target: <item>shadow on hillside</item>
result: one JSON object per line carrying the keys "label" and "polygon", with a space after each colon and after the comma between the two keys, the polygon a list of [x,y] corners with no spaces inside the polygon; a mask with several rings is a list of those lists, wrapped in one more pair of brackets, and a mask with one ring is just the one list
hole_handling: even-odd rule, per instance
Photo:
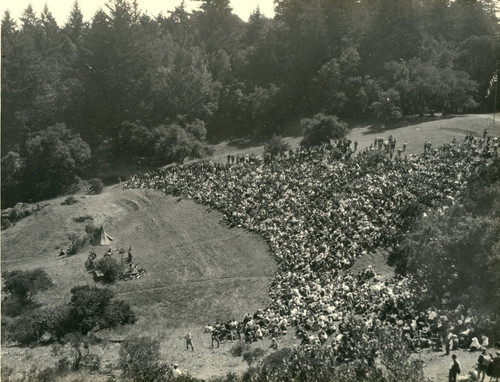
{"label": "shadow on hillside", "polygon": [[39,308],[42,304],[35,302],[27,302],[21,301],[16,298],[7,298],[2,301],[1,305],[2,315],[12,317],[16,317],[22,314],[30,313],[29,312]]}
{"label": "shadow on hillside", "polygon": [[362,132],[362,135],[370,135],[376,133],[382,133],[411,125],[415,125],[417,124],[439,120],[445,120],[461,116],[459,115],[448,115],[444,116],[440,115],[428,115],[426,116],[411,116],[394,122],[390,122],[386,124],[376,124],[370,125],[366,131]]}
{"label": "shadow on hillside", "polygon": [[234,139],[228,142],[228,146],[237,148],[238,149],[244,149],[254,147],[262,144],[263,143],[253,138],[237,138],[239,139]]}

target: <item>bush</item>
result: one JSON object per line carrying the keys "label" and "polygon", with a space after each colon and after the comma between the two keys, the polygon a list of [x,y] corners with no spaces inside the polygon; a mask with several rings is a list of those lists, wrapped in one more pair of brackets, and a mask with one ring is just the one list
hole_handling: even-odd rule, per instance
{"label": "bush", "polygon": [[1,220],[1,228],[6,229],[13,225],[24,218],[29,216],[37,212],[46,207],[49,203],[38,203],[34,204],[22,203],[17,203],[14,207],[6,209],[2,211]]}
{"label": "bush", "polygon": [[73,180],[72,183],[67,186],[65,186],[62,192],[63,195],[71,195],[81,193],[86,187],[86,182],[80,178],[81,177],[75,175]]}
{"label": "bush", "polygon": [[[167,126],[163,125],[158,126],[153,129],[155,156],[158,161],[174,161],[182,164],[187,157],[192,158],[202,157],[207,153],[205,141],[201,141],[185,129],[176,124],[171,124]],[[199,136],[203,135],[200,131],[200,127],[195,122],[190,128],[193,132]]]}
{"label": "bush", "polygon": [[78,199],[73,195],[69,195],[62,203],[61,201],[61,205],[70,205],[78,203]]}
{"label": "bush", "polygon": [[80,236],[74,233],[70,233],[68,237],[70,241],[70,244],[66,254],[70,256],[74,255],[87,244],[87,236]]}
{"label": "bush", "polygon": [[282,137],[275,135],[273,135],[271,139],[268,141],[264,147],[264,152],[267,153],[271,154],[272,156],[276,156],[283,153],[287,152],[290,148],[290,145],[282,139]]}
{"label": "bush", "polygon": [[239,357],[243,355],[243,353],[250,350],[250,345],[246,343],[242,342],[239,342],[231,348],[230,352],[232,356],[237,357]]}
{"label": "bush", "polygon": [[339,139],[344,138],[347,132],[347,124],[338,119],[338,117],[331,115],[326,115],[319,113],[310,118],[303,118],[300,123],[304,133],[304,137],[301,142],[301,145],[305,147],[310,147],[318,145],[330,143],[330,139]]}
{"label": "bush", "polygon": [[98,232],[100,228],[93,223],[94,222],[88,222],[85,226],[85,231],[87,235],[89,242],[92,242]]}
{"label": "bush", "polygon": [[96,265],[96,269],[103,273],[103,280],[107,282],[113,282],[121,276],[122,272],[122,268],[114,258],[110,257],[103,257],[97,261]]}
{"label": "bush", "polygon": [[255,348],[257,349],[250,350],[243,353],[243,360],[248,363],[249,367],[250,366],[255,362],[257,361],[265,355],[265,350],[261,348]]}
{"label": "bush", "polygon": [[135,315],[130,307],[127,303],[120,301],[112,301],[113,294],[110,290],[86,286],[78,286],[71,290],[72,295],[71,302],[73,309],[73,319],[77,330],[83,334],[87,334],[90,330],[97,329],[113,328],[119,325],[132,324],[136,321]]}
{"label": "bush", "polygon": [[35,268],[37,269],[25,271],[21,270],[7,271],[2,273],[2,277],[4,278],[4,290],[12,295],[17,297],[20,301],[32,300],[33,295],[39,292],[47,290],[53,285],[52,281],[46,272],[41,268]]}
{"label": "bush", "polygon": [[119,365],[125,376],[132,378],[133,381],[167,381],[168,367],[160,362],[160,344],[159,340],[144,336],[139,337],[134,337],[122,342],[119,353]]}
{"label": "bush", "polygon": [[79,135],[74,133],[66,127],[64,123],[58,123],[43,130],[37,131],[35,135],[26,140],[24,147],[23,157],[25,166],[23,172],[24,184],[31,185],[27,191],[27,196],[37,200],[60,195],[62,191],[73,183],[75,176],[82,172],[85,166],[89,161],[91,157],[90,147]]}
{"label": "bush", "polygon": [[416,382],[423,380],[422,362],[411,357],[411,353],[408,345],[399,329],[377,323],[374,328],[368,329],[364,322],[351,316],[345,319],[343,331],[344,335],[338,344],[338,350],[331,346],[312,345],[305,347],[299,347],[292,350],[283,349],[281,353],[276,352],[264,359],[258,368],[250,369],[242,379],[247,380],[263,380],[279,382],[307,380],[312,382],[333,381],[377,381],[381,382],[400,381]]}
{"label": "bush", "polygon": [[58,375],[56,369],[52,367],[47,367],[36,374],[36,381],[39,382],[52,382],[56,380]]}
{"label": "bush", "polygon": [[[82,337],[77,333],[85,335],[92,330],[99,330],[111,328],[115,328],[120,325],[133,324],[136,320],[135,314],[127,303],[122,301],[113,301],[113,293],[107,289],[85,286],[78,286],[71,289],[72,297],[70,303],[48,308],[36,310],[29,314],[19,317],[8,324],[6,330],[8,339],[16,342],[22,346],[29,345],[48,335],[47,341],[61,340],[63,338],[74,346],[80,342],[74,340]],[[75,333],[75,335],[66,336],[70,333]],[[89,357],[89,362],[93,362]]]}
{"label": "bush", "polygon": [[88,194],[94,195],[102,193],[104,186],[103,182],[101,178],[93,178],[89,180],[88,181]]}
{"label": "bush", "polygon": [[149,156],[153,155],[153,150],[152,146],[153,138],[151,131],[146,127],[142,125],[139,121],[134,122],[124,121],[119,127],[119,139],[120,148],[133,155],[144,156]]}
{"label": "bush", "polygon": [[78,223],[82,223],[88,220],[93,220],[93,217],[90,215],[84,215],[77,217],[73,218],[74,221]]}
{"label": "bush", "polygon": [[2,335],[4,332],[7,334],[6,339],[16,342],[21,346],[27,346],[35,342],[39,339],[39,335],[35,329],[33,322],[34,321],[32,315],[23,315],[14,320],[8,324],[5,330],[2,330]]}

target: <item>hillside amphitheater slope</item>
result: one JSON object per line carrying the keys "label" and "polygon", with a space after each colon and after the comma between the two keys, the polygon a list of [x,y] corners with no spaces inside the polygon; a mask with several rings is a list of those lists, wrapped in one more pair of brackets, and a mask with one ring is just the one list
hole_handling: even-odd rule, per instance
{"label": "hillside amphitheater slope", "polygon": [[[54,288],[37,296],[37,301],[44,305],[55,305],[69,300],[71,286],[87,284],[94,285],[93,277],[85,272],[84,265],[90,246],[71,257],[58,258],[59,248],[67,247],[69,233],[83,233],[85,223],[76,223],[73,218],[90,215],[96,224],[103,224],[114,240],[110,246],[115,249],[132,247],[135,262],[147,270],[147,275],[137,280],[117,283],[111,287],[119,298],[129,302],[137,313],[138,321],[135,325],[104,333],[108,338],[121,338],[138,333],[161,338],[166,360],[181,363],[182,367],[194,375],[204,378],[232,371],[242,371],[246,367],[239,359],[231,358],[227,353],[231,344],[225,344],[219,352],[209,350],[209,337],[200,333],[205,323],[234,318],[240,321],[245,314],[269,305],[269,287],[277,267],[263,238],[255,233],[221,224],[222,214],[187,199],[175,197],[150,189],[123,189],[118,185],[105,189],[103,194],[92,196],[77,196],[78,203],[71,205],[60,205],[65,198],[59,198],[49,201],[49,206],[2,232],[2,270],[44,268],[55,282]],[[374,131],[367,128],[353,128],[349,138],[359,141],[361,149],[371,143],[375,137],[392,135],[398,139],[398,146],[407,140],[409,153],[422,153],[424,141],[430,140],[435,147],[456,137],[462,140],[465,134],[481,135],[486,127],[491,135],[499,135],[498,125],[492,127],[489,116],[468,116],[423,123],[385,131]],[[26,364],[53,364],[56,359],[51,359],[47,348],[32,349],[36,355],[28,359],[27,352],[18,348],[10,348],[1,352],[9,365],[26,369]],[[386,252],[378,250],[359,258],[352,269],[358,271],[377,263],[376,272],[390,274],[391,270],[383,262]],[[184,342],[180,338],[188,329],[193,332],[197,351],[192,354],[184,351]],[[103,355],[103,361],[116,362],[118,344],[109,344]],[[222,163],[229,147],[220,146],[213,159]],[[107,247],[97,247],[98,256],[102,256]],[[297,143],[299,139],[293,138],[291,143]]]}
{"label": "hillside amphitheater slope", "polygon": [[[115,240],[108,246],[115,249],[132,247],[134,261],[147,270],[147,274],[138,280],[120,281],[110,287],[120,299],[130,302],[137,314],[138,322],[131,327],[126,327],[107,333],[105,337],[120,338],[135,334],[158,336],[177,352],[182,350],[183,342],[178,338],[191,329],[199,346],[202,338],[200,328],[209,321],[223,320],[229,317],[242,317],[248,311],[254,311],[268,303],[268,288],[276,266],[263,239],[239,228],[230,229],[220,224],[221,214],[188,200],[181,200],[153,190],[123,190],[118,186],[108,188],[100,195],[79,197],[75,205],[60,205],[65,198],[50,200],[49,206],[2,232],[2,270],[44,268],[56,284],[53,288],[37,296],[37,301],[44,305],[55,305],[69,301],[71,288],[76,285],[95,285],[91,275],[86,272],[84,266],[90,247],[83,248],[78,254],[70,257],[58,257],[60,248],[68,246],[68,235],[73,232],[83,234],[85,223],[76,223],[73,218],[88,215],[94,217],[94,222],[105,226],[106,230]],[[23,363],[8,351],[2,355],[9,365],[23,367]],[[50,355],[38,348],[39,357],[33,357],[43,364]],[[108,348],[105,355],[113,362],[117,353]],[[107,247],[95,247],[100,258]]]}
{"label": "hillside amphitheater slope", "polygon": [[[109,246],[116,249],[132,247],[136,262],[147,270],[147,277],[129,282],[119,282],[111,287],[120,298],[129,302],[143,311],[159,304],[165,308],[161,314],[164,326],[177,326],[186,322],[202,324],[209,320],[220,319],[237,314],[244,314],[249,309],[256,309],[267,301],[267,289],[275,267],[264,241],[258,236],[237,228],[229,229],[219,223],[221,215],[191,201],[178,199],[152,190],[123,190],[113,186],[100,195],[81,197],[78,203],[70,206],[60,204],[62,199],[52,200],[50,205],[36,215],[26,218],[2,234],[2,270],[34,268],[40,266],[45,268],[56,284],[55,288],[39,296],[38,300],[44,304],[57,304],[68,300],[70,287],[93,282],[91,275],[85,272],[84,266],[90,247],[82,249],[78,254],[70,257],[58,258],[59,248],[66,245],[68,235],[73,232],[81,234],[84,229],[84,223],[75,223],[73,218],[85,215],[93,216],[96,223],[102,223],[114,240]],[[98,255],[102,254],[108,247],[96,247]]]}

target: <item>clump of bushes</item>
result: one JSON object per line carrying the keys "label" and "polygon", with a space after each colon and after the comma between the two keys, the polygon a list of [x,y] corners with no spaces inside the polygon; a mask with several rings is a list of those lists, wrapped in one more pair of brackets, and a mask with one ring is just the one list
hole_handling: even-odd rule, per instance
{"label": "clump of bushes", "polygon": [[271,380],[277,382],[304,380],[315,382],[326,381],[378,381],[382,382],[397,381],[404,381],[415,382],[423,380],[423,361],[411,357],[411,351],[408,345],[399,329],[377,324],[372,328],[367,328],[362,321],[351,316],[345,323],[343,330],[344,335],[335,347],[316,345],[291,349],[283,349],[263,359],[259,366],[251,369],[243,376],[243,380]]}
{"label": "clump of bushes", "polygon": [[304,137],[300,144],[304,147],[310,147],[330,143],[330,139],[340,139],[344,137],[348,130],[347,124],[342,121],[337,117],[333,115],[327,115],[320,113],[310,118],[305,118],[301,120],[300,124],[304,132]]}
{"label": "clump of bushes", "polygon": [[4,279],[4,291],[9,293],[23,302],[31,301],[33,296],[37,293],[48,289],[54,284],[46,272],[46,271],[41,268],[37,268],[32,270],[20,270],[6,271],[1,274]]}
{"label": "clump of bushes", "polygon": [[122,272],[122,270],[116,259],[109,257],[103,257],[96,262],[95,268],[103,274],[103,280],[106,282],[113,282],[119,277]]}
{"label": "clump of bushes", "polygon": [[9,381],[47,381],[47,382],[72,380],[77,381],[82,379],[70,379],[69,373],[83,369],[90,371],[98,371],[101,363],[100,355],[90,353],[89,344],[97,343],[92,336],[82,336],[78,334],[69,334],[63,338],[61,342],[53,345],[51,351],[52,356],[60,358],[55,363],[53,367],[47,367],[40,369],[33,365],[27,372],[25,371],[17,379],[15,370],[6,365],[2,365],[2,380]]}
{"label": "clump of bushes", "polygon": [[94,195],[102,193],[104,186],[103,182],[101,178],[93,178],[89,180],[88,179],[87,184],[88,184],[87,193],[88,194]]}
{"label": "clump of bushes", "polygon": [[246,351],[242,354],[243,360],[248,363],[249,366],[256,362],[260,359],[264,357],[265,353],[265,350],[261,348],[254,348],[256,349]]}
{"label": "clump of bushes", "polygon": [[84,286],[78,286],[71,290],[72,297],[69,303],[47,308],[36,310],[29,314],[21,316],[10,323],[6,329],[8,340],[14,341],[21,345],[29,345],[41,340],[43,335],[45,342],[63,339],[69,333],[79,333],[85,335],[92,331],[96,331],[135,323],[136,317],[130,306],[126,302],[113,300],[114,295],[112,291],[96,287]]}
{"label": "clump of bushes", "polygon": [[124,375],[130,378],[134,381],[143,381],[147,380],[162,381],[167,381],[170,367],[160,361],[160,341],[146,336],[141,336],[128,339],[121,344],[119,355],[119,365],[122,370]]}
{"label": "clump of bushes", "polygon": [[68,237],[70,241],[70,243],[69,247],[66,254],[70,256],[76,254],[82,248],[86,245],[87,241],[87,236],[80,236],[74,233],[70,233]]}
{"label": "clump of bushes", "polygon": [[46,207],[49,203],[38,203],[34,204],[22,203],[17,203],[14,207],[3,210],[1,216],[1,230],[6,229],[10,227],[20,220],[37,212],[41,210]]}
{"label": "clump of bushes", "polygon": [[250,350],[250,345],[246,343],[242,342],[239,342],[231,348],[230,352],[232,356],[237,357],[239,357],[243,355],[243,353]]}
{"label": "clump of bushes", "polygon": [[264,148],[264,152],[270,154],[274,157],[287,152],[290,148],[290,145],[279,136],[275,135],[273,135],[271,139],[265,144]]}
{"label": "clump of bushes", "polygon": [[62,203],[61,201],[61,205],[70,205],[78,203],[78,199],[73,195],[69,195]]}
{"label": "clump of bushes", "polygon": [[82,223],[88,220],[93,220],[93,217],[90,215],[84,215],[77,217],[73,218],[74,221],[78,223]]}
{"label": "clump of bushes", "polygon": [[[92,221],[87,223],[85,227],[85,235],[79,235],[75,233],[68,234],[68,239],[70,240],[70,244],[67,253],[69,256],[73,255],[77,253],[84,247],[93,241],[99,229]],[[92,216],[89,218],[93,220]]]}

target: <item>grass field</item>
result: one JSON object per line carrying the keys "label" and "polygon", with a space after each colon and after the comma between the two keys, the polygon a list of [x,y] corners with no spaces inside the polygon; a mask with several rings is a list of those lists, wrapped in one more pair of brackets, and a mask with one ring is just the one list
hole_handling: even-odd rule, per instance
{"label": "grass field", "polygon": [[[102,194],[93,196],[77,196],[79,203],[72,205],[60,205],[65,198],[49,200],[49,206],[2,232],[2,270],[44,267],[57,285],[36,298],[43,305],[54,305],[69,301],[71,286],[95,283],[83,267],[90,247],[71,257],[59,257],[59,248],[68,246],[69,233],[83,233],[85,223],[77,223],[73,219],[90,214],[96,224],[104,224],[108,233],[115,238],[110,247],[117,249],[131,246],[135,261],[147,270],[147,274],[139,280],[121,281],[110,287],[122,299],[130,303],[137,313],[138,321],[135,325],[104,333],[104,337],[117,338],[138,334],[154,336],[162,339],[162,349],[166,360],[179,363],[193,375],[205,378],[233,371],[238,372],[245,369],[245,364],[228,354],[231,344],[226,344],[217,350],[209,350],[209,338],[201,333],[202,326],[210,321],[242,318],[244,314],[265,306],[268,300],[267,292],[276,266],[269,254],[267,245],[260,237],[240,229],[230,229],[220,224],[221,215],[191,201],[177,199],[152,190],[124,190],[117,185],[106,188]],[[425,141],[430,141],[436,146],[471,133],[480,136],[486,128],[490,135],[500,136],[500,124],[492,125],[491,115],[469,115],[447,119],[431,120],[386,131],[374,131],[366,127],[354,127],[350,133],[350,140],[358,140],[360,149],[369,145],[375,137],[393,135],[400,145],[407,141],[407,153],[421,153]],[[51,366],[57,360],[46,346],[29,349],[5,346],[2,350],[2,362],[25,371],[33,364]],[[254,153],[261,156],[264,147],[251,147],[240,150],[226,143],[215,145],[214,161],[225,162],[227,153]],[[379,274],[390,275],[392,270],[383,263],[384,253],[377,253],[361,259],[355,267],[363,268],[371,263]],[[119,345],[111,343],[99,351],[105,362],[116,362]],[[188,329],[193,333],[196,352],[185,352],[182,337]],[[436,375],[437,370],[447,367],[448,359],[443,360],[443,365],[433,362],[428,376]],[[287,138],[292,146],[298,145],[300,138]],[[108,247],[96,247],[99,258]],[[283,339],[284,343],[293,344],[295,340],[290,336]],[[269,343],[265,342],[259,345],[266,349]]]}

